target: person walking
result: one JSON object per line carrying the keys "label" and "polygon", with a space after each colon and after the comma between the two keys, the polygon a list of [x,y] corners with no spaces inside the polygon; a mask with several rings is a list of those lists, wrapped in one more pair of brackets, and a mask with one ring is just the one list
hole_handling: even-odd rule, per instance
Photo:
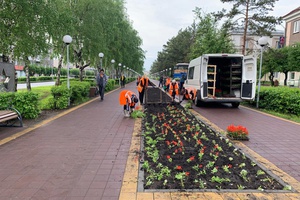
{"label": "person walking", "polygon": [[162,75],[161,74],[159,81],[159,86],[157,87],[163,87],[163,83],[164,79]]}
{"label": "person walking", "polygon": [[120,78],[121,86],[121,88],[124,88],[125,87],[126,77],[122,74]]}
{"label": "person walking", "polygon": [[137,87],[138,93],[139,91],[139,100],[141,104],[145,103],[143,102],[144,98],[144,93],[146,89],[148,86],[149,79],[148,78],[146,75],[142,75],[144,76],[141,78]]}
{"label": "person walking", "polygon": [[178,84],[175,79],[173,79],[169,87],[169,93],[172,97],[174,102],[175,99],[175,96],[178,95],[179,95],[179,88]]}
{"label": "person walking", "polygon": [[99,73],[98,72],[96,80],[97,82],[98,88],[100,96],[100,101],[103,101],[104,97],[105,86],[106,86],[108,79],[106,75],[104,73],[104,69],[101,69]]}
{"label": "person walking", "polygon": [[119,99],[120,105],[123,105],[123,110],[125,118],[126,117],[130,117],[130,114],[134,111],[136,103],[138,103],[138,98],[136,94],[129,90],[124,90],[120,92]]}

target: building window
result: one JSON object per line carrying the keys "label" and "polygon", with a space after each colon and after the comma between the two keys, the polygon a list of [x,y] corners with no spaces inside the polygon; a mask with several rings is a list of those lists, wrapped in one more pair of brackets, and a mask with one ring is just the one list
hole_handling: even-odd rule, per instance
{"label": "building window", "polygon": [[293,33],[297,33],[300,32],[300,20],[296,21],[294,23],[294,29]]}
{"label": "building window", "polygon": [[279,72],[274,72],[274,78],[277,78],[278,80],[279,76]]}
{"label": "building window", "polygon": [[295,78],[295,72],[290,72],[290,80],[294,80]]}

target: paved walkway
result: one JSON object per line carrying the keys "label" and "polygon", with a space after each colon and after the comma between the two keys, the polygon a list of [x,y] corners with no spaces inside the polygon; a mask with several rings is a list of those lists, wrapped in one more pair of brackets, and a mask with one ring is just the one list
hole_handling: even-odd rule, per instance
{"label": "paved walkway", "polygon": [[[122,107],[118,103],[120,89],[105,95],[104,101],[100,102],[98,98],[69,111],[30,129],[22,128],[5,128],[10,132],[16,129],[16,136],[22,136],[15,140],[11,137],[0,141],[0,200],[15,199],[28,199],[32,200],[55,199],[90,200],[97,199],[108,200],[112,199],[131,200],[137,199],[141,200],[182,199],[300,199],[299,193],[280,193],[276,194],[250,193],[217,193],[209,192],[199,193],[177,192],[137,192],[138,158],[140,126],[135,120],[123,117]],[[248,147],[261,149],[252,155],[262,163],[266,165],[278,175],[293,186],[296,190],[300,190],[299,182],[289,176],[260,156],[266,156],[271,154],[275,158],[286,158],[286,154],[280,154],[284,148],[286,152],[290,151],[293,156],[297,156],[298,147],[291,145],[297,145],[299,135],[294,134],[291,141],[282,137],[282,127],[284,135],[292,136],[286,133],[299,131],[299,125],[291,126],[279,121],[274,122],[272,118],[257,119],[254,115],[250,116],[240,113],[234,113],[238,109],[234,110],[230,109],[230,113],[221,109],[215,109],[214,112],[200,108],[199,112],[223,129],[228,125],[223,119],[232,119],[233,123],[242,123],[250,130],[250,140],[247,145],[239,144],[247,153],[254,153]],[[131,83],[124,88],[137,92],[135,83]],[[261,133],[267,126],[271,129],[267,134]],[[299,167],[298,158],[294,158]],[[0,135],[4,128],[0,128]],[[286,142],[290,146],[283,146]],[[264,134],[267,138],[262,138]],[[275,137],[277,133],[279,138]]]}
{"label": "paved walkway", "polygon": [[248,147],[271,162],[297,180],[300,181],[300,155],[299,153],[300,149],[299,145],[300,137],[300,124],[296,123],[259,112],[242,106],[238,109],[232,109],[230,105],[229,107],[223,106],[215,106],[195,107],[194,110],[199,113],[220,128],[226,130],[227,126],[231,124],[246,126],[249,132],[250,140],[242,142]]}
{"label": "paved walkway", "polygon": [[[38,128],[28,131],[24,128],[1,128],[1,135],[4,130],[9,129],[19,131],[17,134],[23,136],[9,142],[0,146],[0,200],[15,199],[34,199],[38,200],[47,199],[68,199],[72,200],[87,199],[91,200],[94,199],[119,199],[119,195],[122,183],[134,126],[134,119],[124,118],[122,108],[119,104],[119,90],[108,93],[105,96],[104,101],[100,102],[99,98],[95,99],[88,103],[80,106],[79,108],[70,110],[65,115],[57,116],[57,119],[41,124]],[[130,89],[136,91],[134,83],[127,85],[125,89]]]}

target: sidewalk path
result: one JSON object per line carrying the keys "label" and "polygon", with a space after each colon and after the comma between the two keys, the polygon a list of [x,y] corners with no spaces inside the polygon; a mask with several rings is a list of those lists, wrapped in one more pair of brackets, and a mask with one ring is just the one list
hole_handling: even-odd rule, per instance
{"label": "sidewalk path", "polygon": [[[118,199],[128,155],[134,124],[134,119],[124,118],[122,108],[119,104],[119,93],[121,89],[105,94],[104,101],[100,102],[99,98],[94,99],[90,102],[74,110],[27,133],[20,137],[0,146],[0,200],[15,199],[29,200],[56,199],[68,199],[72,200],[87,199]],[[123,89],[129,89],[136,92],[135,83],[130,83]]]}

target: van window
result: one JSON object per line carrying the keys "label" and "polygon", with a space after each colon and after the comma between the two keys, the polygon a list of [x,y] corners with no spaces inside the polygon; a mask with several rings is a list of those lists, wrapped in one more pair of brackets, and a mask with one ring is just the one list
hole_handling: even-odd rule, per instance
{"label": "van window", "polygon": [[194,68],[196,67],[190,67],[188,70],[188,79],[193,79],[194,72]]}

